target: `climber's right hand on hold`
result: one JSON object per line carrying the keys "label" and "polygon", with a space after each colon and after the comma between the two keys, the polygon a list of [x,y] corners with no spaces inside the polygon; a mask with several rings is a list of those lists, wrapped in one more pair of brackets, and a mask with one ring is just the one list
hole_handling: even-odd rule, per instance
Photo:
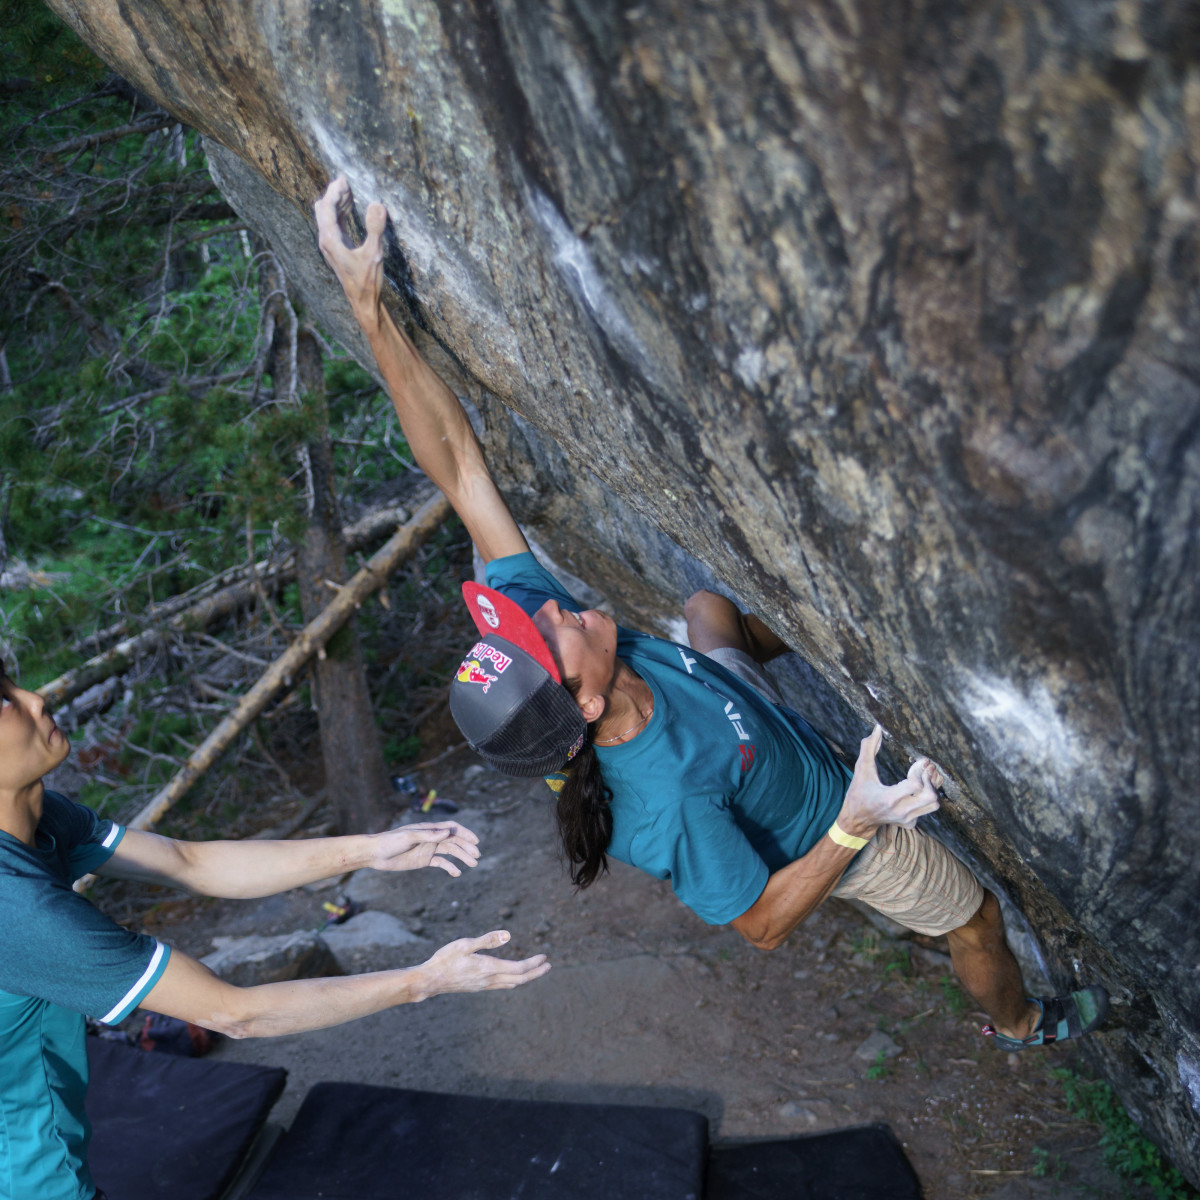
{"label": "climber's right hand on hold", "polygon": [[383,273],[383,235],[388,215],[385,206],[379,203],[371,203],[365,212],[366,239],[355,248],[350,231],[350,218],[353,207],[353,196],[347,178],[340,176],[331,182],[322,197],[314,203],[319,249],[341,284],[357,320],[369,334],[371,325],[378,322]]}
{"label": "climber's right hand on hold", "polygon": [[892,824],[914,829],[919,817],[937,810],[939,806],[937,791],[943,781],[940,771],[930,760],[922,758],[912,764],[905,779],[894,785],[883,785],[879,779],[876,760],[883,734],[882,728],[877,724],[871,734],[861,742],[860,753],[837,821],[844,831],[855,836],[870,838],[881,825]]}

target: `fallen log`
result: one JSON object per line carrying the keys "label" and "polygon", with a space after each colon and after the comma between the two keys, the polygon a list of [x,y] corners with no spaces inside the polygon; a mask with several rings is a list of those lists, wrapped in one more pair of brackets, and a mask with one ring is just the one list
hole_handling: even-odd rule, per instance
{"label": "fallen log", "polygon": [[[370,594],[384,585],[389,575],[438,529],[451,513],[449,502],[439,493],[424,504],[339,591],[331,603],[299,633],[290,646],[239,700],[235,707],[191,754],[182,769],[126,824],[127,829],[148,830],[194,785],[250,723],[259,716],[278,691],[289,686],[309,659],[322,652],[326,644]],[[76,885],[76,890],[85,891],[94,877],[84,876]]]}
{"label": "fallen log", "polygon": [[[52,708],[65,704],[96,684],[127,669],[141,655],[161,644],[169,634],[197,630],[249,606],[259,598],[250,567],[243,567],[234,572],[227,572],[181,597],[173,598],[153,607],[143,618],[157,623],[153,627],[128,637],[36,690]],[[356,549],[371,542],[407,518],[407,509],[391,506],[369,513],[343,531],[348,549]],[[255,565],[261,587],[274,592],[295,577],[294,556],[290,555],[274,566],[265,562]],[[102,643],[124,631],[127,624],[123,622],[94,636],[94,641]]]}
{"label": "fallen log", "polygon": [[[231,568],[181,594],[155,604],[140,615],[139,621],[149,624],[158,623],[176,615],[218,592],[251,581],[255,572],[273,586],[290,581],[294,574],[294,557],[290,553],[275,565],[266,560],[255,563],[252,570],[249,564]],[[348,551],[359,550],[385,536],[409,519],[410,511],[402,505],[388,505],[367,513],[343,529],[343,537]],[[92,652],[97,653],[129,632],[129,620],[122,619],[106,628],[81,639],[74,647],[78,653]]]}
{"label": "fallen log", "polygon": [[183,769],[129,822],[127,828],[148,829],[205,773],[244,728],[260,714],[278,691],[289,685],[308,660],[322,651],[325,645],[368,596],[386,583],[388,576],[439,528],[451,512],[449,504],[440,494],[428,501],[340,590],[332,602],[298,634],[290,647],[269,667],[225,718],[189,757]]}

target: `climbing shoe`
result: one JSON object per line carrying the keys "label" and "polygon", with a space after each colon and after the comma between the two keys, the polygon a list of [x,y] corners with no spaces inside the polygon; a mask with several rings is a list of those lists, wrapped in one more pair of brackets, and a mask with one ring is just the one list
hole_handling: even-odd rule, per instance
{"label": "climbing shoe", "polygon": [[1011,1052],[1020,1051],[1028,1047],[1046,1045],[1091,1033],[1103,1023],[1108,1011],[1108,993],[1102,986],[1092,985],[1063,996],[1043,998],[1029,998],[1042,1009],[1042,1017],[1035,1031],[1023,1040],[1012,1038],[999,1033],[990,1023],[981,1028],[984,1036],[993,1037],[998,1048]]}

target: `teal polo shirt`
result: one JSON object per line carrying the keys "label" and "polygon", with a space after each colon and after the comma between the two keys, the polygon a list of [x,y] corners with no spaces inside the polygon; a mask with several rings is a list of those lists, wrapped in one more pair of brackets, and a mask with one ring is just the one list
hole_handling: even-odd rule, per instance
{"label": "teal polo shirt", "polygon": [[[814,731],[795,715],[770,703],[755,689],[701,653],[670,641],[618,627],[617,655],[646,681],[654,696],[654,713],[640,734],[627,743],[596,747],[605,781],[612,791],[613,832],[607,853],[658,878],[670,880],[675,894],[708,924],[725,924],[746,912],[760,896],[771,874],[806,854],[824,836],[840,810],[852,774]],[[487,583],[532,614],[551,597],[566,609],[579,611],[581,607],[530,552],[494,560],[487,566]]]}
{"label": "teal polo shirt", "polygon": [[88,1080],[85,1014],[113,1024],[130,1014],[157,982],[167,964],[170,950],[156,939],[123,929],[71,889],[72,882],[108,861],[126,830],[56,793],[46,791],[33,847],[0,830],[0,997],[0,1200],[91,1200],[96,1190],[86,1164],[90,1127],[83,1104]]}

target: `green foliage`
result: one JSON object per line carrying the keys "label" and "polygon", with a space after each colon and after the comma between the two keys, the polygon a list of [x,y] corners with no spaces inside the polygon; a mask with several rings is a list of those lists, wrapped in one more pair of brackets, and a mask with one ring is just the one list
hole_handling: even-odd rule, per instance
{"label": "green foliage", "polygon": [[1035,1177],[1043,1178],[1051,1175],[1055,1180],[1062,1180],[1066,1173],[1068,1166],[1066,1159],[1060,1154],[1051,1155],[1049,1151],[1036,1145],[1033,1149],[1033,1166],[1030,1170]]}
{"label": "green foliage", "polygon": [[[166,784],[176,773],[188,755],[207,734],[207,728],[198,716],[184,711],[171,711],[146,702],[163,690],[164,681],[156,678],[141,682],[136,686],[133,704],[127,709],[133,719],[127,718],[111,754],[105,756],[106,766],[113,776],[127,784],[138,784],[147,790],[154,790]],[[85,789],[84,802],[94,804],[108,799],[93,782]]]}
{"label": "green foliage", "polygon": [[27,79],[30,84],[48,85],[93,84],[107,74],[106,68],[78,38],[39,0],[5,0],[5,10],[0,22],[0,61],[5,62],[5,73],[10,78]]}
{"label": "green foliage", "polygon": [[874,967],[881,970],[887,978],[909,978],[912,974],[911,954],[908,947],[890,937],[881,937],[878,933],[871,931],[856,937],[850,943],[855,957],[870,963]]}
{"label": "green foliage", "polygon": [[150,753],[166,755],[178,754],[181,745],[186,748],[190,747],[190,740],[187,735],[195,733],[196,723],[189,715],[182,713],[164,713],[156,710],[142,712],[127,735],[128,744],[145,750]]}
{"label": "green foliage", "polygon": [[[334,450],[335,483],[345,510],[379,495],[411,461],[389,404],[371,375],[346,358],[325,354],[325,397],[276,395],[262,294],[277,285],[277,277],[259,278],[262,258],[208,176],[200,138],[102,66],[40,0],[6,0],[0,22],[7,91],[0,113],[0,353],[7,382],[0,391],[0,568],[28,567],[38,586],[0,594],[0,646],[15,653],[24,685],[37,687],[95,653],[83,639],[110,626],[137,633],[147,608],[302,537],[308,524],[305,446],[329,434]],[[123,808],[166,781],[203,737],[238,675],[226,670],[182,699],[169,679],[142,680],[130,705],[120,700],[93,721],[91,743],[79,749],[80,764],[96,773],[80,797],[99,811]],[[239,773],[227,772],[186,819],[213,833],[241,815]],[[162,656],[143,657],[129,679],[186,654],[201,680],[211,646],[186,636]],[[387,757],[398,764],[419,758],[422,744],[409,725],[393,721]],[[254,644],[247,672],[279,642],[262,614],[237,630]],[[294,583],[273,604],[284,627],[303,621]],[[399,709],[412,683],[413,668],[403,664],[386,672]],[[276,728],[298,717],[311,722],[309,689],[300,685],[295,709]],[[400,589],[418,611],[434,593],[410,581]],[[326,648],[333,658],[346,651],[347,631]],[[369,638],[363,656],[374,659],[378,639]],[[277,337],[296,326],[276,317]]]}
{"label": "green foliage", "polygon": [[891,1072],[891,1065],[886,1057],[885,1052],[881,1049],[870,1066],[866,1070],[866,1078],[870,1080],[881,1080],[887,1078]]}
{"label": "green foliage", "polygon": [[[212,430],[197,431],[188,380],[250,361],[257,335],[258,308],[253,268],[236,236],[193,242],[230,215],[207,175],[196,135],[179,127],[105,70],[48,9],[22,1],[8,7],[0,34],[10,70],[27,66],[32,73],[0,115],[0,127],[10,152],[1,170],[6,201],[0,220],[0,339],[14,386],[0,395],[0,459],[5,465],[5,539],[11,554],[46,570],[71,572],[58,605],[40,596],[7,615],[14,636],[42,642],[38,609],[53,609],[60,623],[79,620],[75,593],[88,589],[101,609],[123,585],[121,570],[136,564],[163,570],[162,538],[170,535],[177,567],[168,590],[189,585],[222,559],[223,544],[195,538],[211,522],[213,479],[228,488],[229,463],[215,463]],[[105,136],[133,122],[150,130],[120,137]],[[141,530],[133,536],[113,537],[114,522]],[[134,611],[151,598],[149,588],[132,600]],[[94,530],[88,520],[111,523]]]}
{"label": "green foliage", "polygon": [[966,995],[951,976],[947,975],[940,980],[940,986],[943,998],[953,1015],[957,1017],[964,1015],[970,1008],[971,1003]]}
{"label": "green foliage", "polygon": [[300,623],[302,619],[302,611],[298,584],[293,582],[288,584],[282,591],[278,608],[282,619],[289,621],[294,624]]}
{"label": "green foliage", "polygon": [[[133,579],[132,565],[155,545],[144,536],[85,516],[77,522],[74,535],[62,554],[43,557],[38,566],[52,582],[46,587],[11,593],[7,599],[5,613],[9,637],[20,646],[37,649],[22,671],[22,681],[26,687],[37,687],[78,663],[78,655],[62,637],[63,628],[89,628],[97,624],[97,606]],[[154,576],[147,570],[142,585],[153,584]],[[171,537],[164,535],[163,541],[169,548]]]}
{"label": "green foliage", "polygon": [[1161,1152],[1141,1133],[1128,1115],[1111,1087],[1104,1081],[1087,1077],[1068,1068],[1058,1068],[1051,1072],[1062,1083],[1069,1108],[1077,1116],[1102,1127],[1101,1145],[1106,1165],[1118,1176],[1150,1188],[1158,1200],[1196,1200],[1200,1193],[1190,1186],[1180,1173],[1163,1159]]}
{"label": "green foliage", "polygon": [[390,765],[401,765],[416,759],[420,753],[422,744],[420,738],[415,735],[399,738],[393,735],[385,741],[383,750],[385,761]]}
{"label": "green foliage", "polygon": [[[305,528],[305,474],[299,452],[329,422],[344,503],[394,473],[408,453],[400,438],[383,448],[379,416],[395,422],[372,377],[351,361],[326,358],[328,419],[319,403],[276,403],[261,377],[263,320],[256,258],[206,171],[200,140],[106,71],[54,14],[34,0],[9,0],[0,24],[7,76],[19,85],[0,113],[7,154],[0,166],[0,342],[14,386],[0,393],[0,532],[10,560],[21,560],[50,579],[49,588],[8,594],[0,606],[0,637],[37,668],[25,680],[38,684],[79,661],[75,640],[170,595],[182,592],[246,557],[248,523],[259,555],[279,538],[298,538]],[[134,124],[146,130],[89,142]]]}
{"label": "green foliage", "polygon": [[114,796],[113,788],[94,780],[87,780],[80,787],[73,798],[102,815],[106,815]]}
{"label": "green foliage", "polygon": [[346,396],[361,392],[373,393],[378,390],[373,377],[353,360],[348,358],[340,360],[327,360],[325,366],[325,378],[326,386],[331,395]]}

